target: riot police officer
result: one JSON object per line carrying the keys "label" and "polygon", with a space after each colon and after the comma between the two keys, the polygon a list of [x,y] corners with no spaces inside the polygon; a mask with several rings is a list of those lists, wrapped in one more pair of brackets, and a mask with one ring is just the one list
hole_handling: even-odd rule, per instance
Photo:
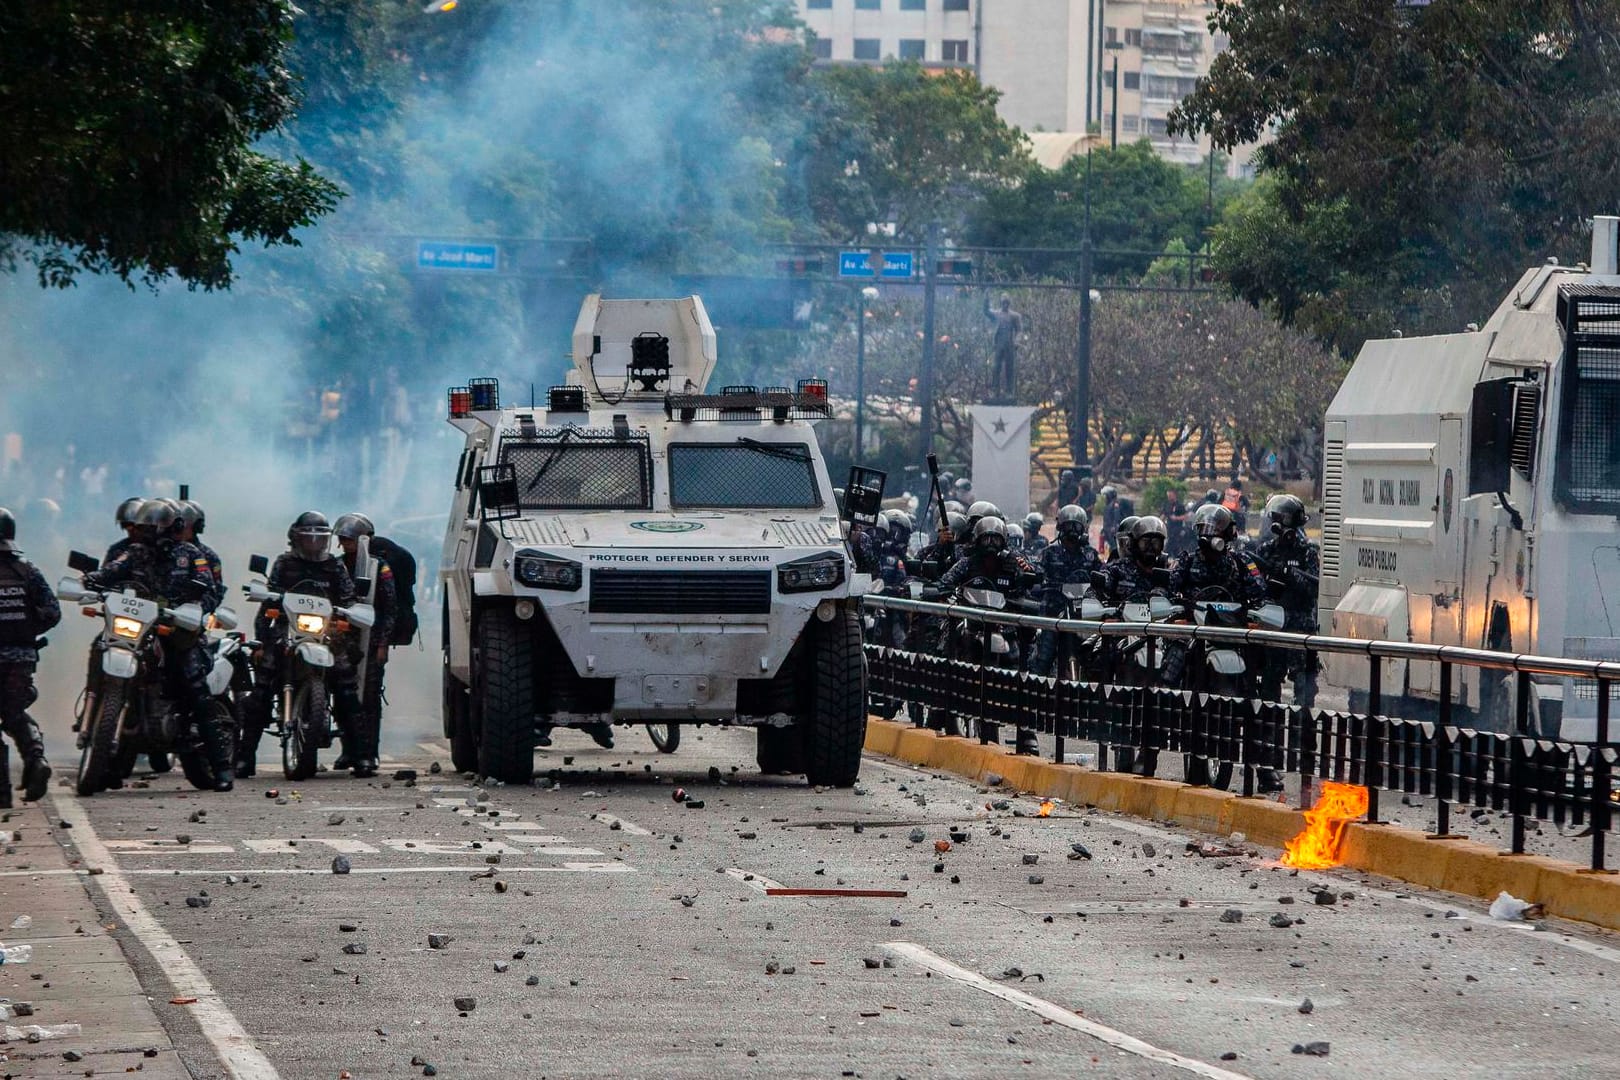
{"label": "riot police officer", "polygon": [[[947,512],[945,525],[935,543],[926,546],[918,553],[919,567],[919,576],[937,578],[956,563],[960,552],[965,551],[970,538],[966,515],[959,512]],[[948,531],[950,538],[945,538]]]}
{"label": "riot police officer", "polygon": [[[1101,594],[1106,603],[1115,604],[1146,601],[1156,592],[1163,592],[1175,564],[1164,555],[1168,534],[1163,520],[1152,515],[1134,518],[1121,545],[1120,557],[1107,564]],[[1142,747],[1139,759],[1133,746],[1117,746],[1116,751],[1117,770],[1151,777],[1157,771],[1158,747]],[[1181,672],[1178,651],[1162,652],[1160,676],[1165,685],[1178,685]],[[1139,685],[1147,678],[1147,670],[1127,661],[1119,664],[1113,678],[1122,684]],[[1162,641],[1155,648],[1165,650]]]}
{"label": "riot police officer", "polygon": [[398,609],[396,578],[389,562],[371,550],[374,530],[368,518],[358,513],[349,513],[338,517],[333,529],[342,553],[343,565],[353,579],[356,573],[360,537],[368,537],[368,553],[376,561],[371,573],[371,593],[369,600],[374,609],[374,621],[369,633],[369,655],[364,656],[365,676],[360,689],[360,715],[343,735],[343,750],[333,767],[338,770],[349,768],[357,779],[376,775],[380,750],[380,732],[385,670],[394,633]]}
{"label": "riot police officer", "polygon": [[130,497],[120,503],[115,513],[115,520],[123,535],[109,546],[102,560],[103,564],[109,563],[130,544],[135,515],[145,499],[141,497]]}
{"label": "riot police officer", "polygon": [[178,514],[180,523],[179,538],[193,545],[200,551],[207,562],[215,583],[214,590],[214,607],[225,601],[227,590],[224,578],[222,561],[216,552],[200,539],[206,525],[206,516],[200,505],[191,500],[180,500]]}
{"label": "riot police officer", "polygon": [[[16,542],[16,520],[10,511],[0,507],[0,726],[16,745],[23,767],[24,800],[37,801],[46,794],[51,774],[40,729],[26,709],[38,698],[33,678],[38,659],[39,637],[60,623],[61,607],[38,567],[24,557]],[[9,769],[0,778],[0,810],[12,807],[12,790]]]}
{"label": "riot police officer", "polygon": [[[1068,605],[1062,586],[1069,584],[1090,584],[1092,572],[1102,569],[1101,559],[1089,542],[1088,519],[1084,510],[1074,503],[1058,509],[1055,528],[1057,539],[1042,551],[1040,565],[1042,614],[1049,617],[1060,617],[1066,614]],[[1054,631],[1042,630],[1036,640],[1034,657],[1030,670],[1035,674],[1050,675],[1055,661],[1058,636]]]}
{"label": "riot police officer", "polygon": [[[351,607],[357,600],[352,578],[341,561],[331,556],[332,529],[326,517],[317,511],[305,511],[287,529],[288,550],[276,557],[267,577],[268,588],[275,593],[292,592],[322,596],[336,607]],[[263,645],[256,657],[257,670],[254,687],[243,706],[243,730],[236,757],[235,775],[242,778],[254,776],[258,743],[271,718],[272,704],[280,690],[279,650],[276,646],[285,634],[284,623],[269,619],[266,603],[255,618],[255,635]],[[333,648],[332,686],[332,712],[347,745],[360,712],[355,669],[349,649]]]}
{"label": "riot police officer", "polygon": [[902,560],[906,559],[909,553],[911,540],[915,530],[915,523],[911,513],[898,509],[888,511],[890,527],[891,555]]}
{"label": "riot police officer", "polygon": [[1050,543],[1042,532],[1044,525],[1044,518],[1039,512],[1031,511],[1024,520],[1023,527],[1026,536],[1025,545],[1026,554],[1033,559],[1038,559]]}
{"label": "riot police officer", "polygon": [[[103,567],[84,576],[84,585],[106,592],[132,582],[170,605],[196,603],[208,612],[215,607],[214,576],[202,551],[179,538],[180,520],[169,500],[147,499],[135,514],[132,543]],[[232,789],[230,733],[218,723],[207,686],[208,660],[200,640],[185,634],[168,637],[161,652],[165,693],[176,702],[198,732],[213,775],[215,791],[226,792]]]}
{"label": "riot police officer", "polygon": [[[1304,504],[1293,495],[1277,494],[1267,501],[1264,512],[1268,536],[1252,554],[1266,575],[1270,598],[1282,606],[1285,613],[1284,630],[1309,634],[1319,633],[1318,598],[1320,571],[1319,548],[1306,537],[1307,514]],[[1262,673],[1261,697],[1269,701],[1279,700],[1283,678],[1292,680],[1294,704],[1313,707],[1317,691],[1318,658],[1315,652],[1269,647]]]}

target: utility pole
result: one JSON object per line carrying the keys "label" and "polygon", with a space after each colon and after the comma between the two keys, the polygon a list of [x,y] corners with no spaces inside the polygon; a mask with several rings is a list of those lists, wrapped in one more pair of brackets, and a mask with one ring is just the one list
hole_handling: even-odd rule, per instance
{"label": "utility pole", "polygon": [[864,287],[857,285],[855,290],[857,325],[856,390],[855,421],[855,442],[851,460],[858,464],[863,453],[864,411],[865,402],[864,385],[865,341],[865,302]]}
{"label": "utility pole", "polygon": [[1085,195],[1086,201],[1083,233],[1081,243],[1080,304],[1075,395],[1071,420],[1071,458],[1076,466],[1089,466],[1087,443],[1088,439],[1092,330],[1091,292],[1093,269],[1093,245],[1091,233],[1091,158],[1088,150]]}
{"label": "utility pole", "polygon": [[928,225],[924,250],[924,284],[923,343],[919,391],[920,450],[917,456],[920,460],[931,452],[934,420],[935,303],[939,224],[936,220]]}
{"label": "utility pole", "polygon": [[1113,58],[1111,81],[1111,115],[1110,150],[1117,149],[1117,145],[1119,125],[1119,53],[1115,51]]}

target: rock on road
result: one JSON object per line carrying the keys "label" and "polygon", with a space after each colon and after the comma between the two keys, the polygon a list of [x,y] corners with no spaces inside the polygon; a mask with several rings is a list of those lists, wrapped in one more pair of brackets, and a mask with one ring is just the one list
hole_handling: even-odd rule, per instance
{"label": "rock on road", "polygon": [[[1612,935],[1562,924],[1536,929],[1491,922],[1481,904],[1350,873],[1296,874],[1275,864],[1276,853],[1206,859],[1185,850],[1193,835],[1069,806],[1039,820],[1036,801],[868,758],[857,790],[818,790],[756,773],[751,732],[689,728],[679,754],[659,757],[640,730],[619,728],[617,751],[560,730],[539,771],[558,770],[558,787],[483,787],[453,772],[436,738],[400,742],[380,777],[366,782],[330,773],[293,786],[269,765],[227,797],[191,791],[175,773],[82,801],[58,785],[46,808],[69,855],[107,872],[84,878],[153,1001],[169,1002],[189,969],[218,997],[218,1010],[161,1007],[159,1014],[192,1076],[221,1076],[219,1023],[235,1023],[261,1058],[238,1076],[721,1076],[1506,1077],[1618,1076],[1620,946]],[[767,896],[776,887],[904,890],[898,898]],[[427,723],[393,720],[395,736]],[[1326,1057],[1292,1051],[1326,1042]],[[679,786],[702,808],[671,799]]]}

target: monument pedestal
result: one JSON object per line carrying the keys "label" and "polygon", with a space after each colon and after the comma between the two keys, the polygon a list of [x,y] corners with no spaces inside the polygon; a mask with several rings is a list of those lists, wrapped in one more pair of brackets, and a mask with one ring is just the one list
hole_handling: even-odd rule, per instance
{"label": "monument pedestal", "polygon": [[974,498],[990,500],[1001,510],[1009,524],[1022,524],[1030,509],[1029,483],[1030,469],[1031,419],[1035,411],[1034,407],[1016,406],[972,405],[969,410],[973,431],[973,444],[971,478]]}

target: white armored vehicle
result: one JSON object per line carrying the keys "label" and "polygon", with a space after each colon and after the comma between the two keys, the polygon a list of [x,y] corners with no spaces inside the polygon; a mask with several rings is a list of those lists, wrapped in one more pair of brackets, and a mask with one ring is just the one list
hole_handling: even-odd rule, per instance
{"label": "white armored vehicle", "polygon": [[[1620,293],[1614,217],[1595,221],[1591,267],[1547,265],[1528,271],[1483,328],[1465,333],[1367,342],[1329,409],[1325,433],[1321,616],[1324,631],[1345,637],[1404,640],[1585,659],[1620,660]],[[1596,684],[1538,677],[1531,687],[1530,722],[1543,735],[1589,741],[1595,734]],[[1380,678],[1387,713],[1431,717],[1440,694],[1439,664],[1385,660]],[[1473,712],[1473,721],[1493,730],[1509,730],[1514,711],[1511,676],[1457,665],[1453,700]],[[1326,657],[1328,680],[1364,697],[1369,688],[1369,662],[1346,656]]]}
{"label": "white armored vehicle", "polygon": [[869,579],[854,574],[812,422],[827,415],[826,383],[802,379],[796,388],[726,387],[719,395],[704,392],[716,359],[715,333],[700,299],[618,300],[587,297],[573,332],[573,367],[568,385],[551,388],[543,408],[501,406],[493,379],[450,390],[450,423],[466,434],[441,561],[444,590],[444,723],[456,766],[512,783],[532,779],[535,748],[554,725],[648,724],[661,749],[672,749],[682,724],[714,722],[756,726],[760,767],[766,772],[804,772],[814,784],[849,786],[857,777],[865,729],[865,675],[856,600]]}

